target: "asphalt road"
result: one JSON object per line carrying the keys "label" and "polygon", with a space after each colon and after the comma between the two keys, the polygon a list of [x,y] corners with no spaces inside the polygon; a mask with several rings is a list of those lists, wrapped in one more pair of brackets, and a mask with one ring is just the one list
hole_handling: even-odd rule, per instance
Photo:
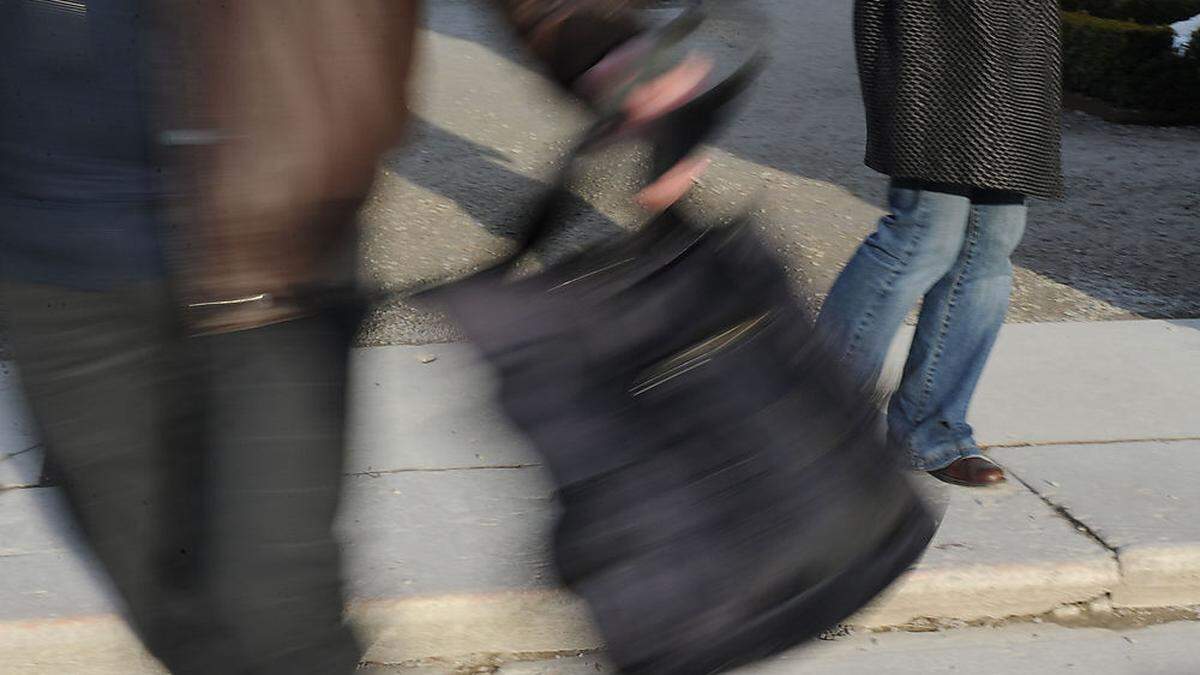
{"label": "asphalt road", "polygon": [[[510,39],[502,23],[477,0],[440,0],[429,4],[416,101],[416,117],[409,143],[385,161],[377,192],[366,210],[365,273],[370,281],[401,292],[466,273],[506,250],[523,213],[586,118],[541,77]],[[852,53],[849,3],[842,0],[745,0],[730,4],[740,12],[752,5],[769,18],[771,36],[719,25],[706,40],[719,47],[744,41],[768,40],[773,59],[739,118],[714,145],[715,164],[695,197],[700,211],[713,219],[749,209],[778,248],[802,294],[816,305],[842,265],[879,215],[885,180],[861,164],[864,128]],[[1200,316],[1200,128],[1154,128],[1113,125],[1079,113],[1064,113],[1067,196],[1062,202],[1034,202],[1027,237],[1015,256],[1018,268],[1010,321],[1057,321]],[[603,158],[578,188],[579,202],[559,251],[636,224],[636,214],[625,201],[637,166],[627,151]],[[438,317],[398,301],[376,313],[363,337],[367,344],[414,343],[455,339],[455,332]]]}

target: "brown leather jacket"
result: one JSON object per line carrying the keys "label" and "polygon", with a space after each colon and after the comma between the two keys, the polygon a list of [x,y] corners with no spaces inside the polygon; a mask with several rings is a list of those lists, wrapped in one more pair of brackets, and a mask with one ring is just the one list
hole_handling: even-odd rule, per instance
{"label": "brown leather jacket", "polygon": [[[294,318],[307,310],[289,299],[297,287],[349,282],[353,276],[356,238],[355,213],[373,183],[378,156],[399,142],[407,113],[407,75],[412,68],[419,16],[418,0],[258,0],[232,3],[192,2],[193,31],[199,87],[190,96],[186,112],[189,128],[204,130],[214,141],[182,155],[196,180],[194,207],[182,230],[176,263],[192,323],[198,332],[217,332],[249,328]],[[517,31],[557,81],[567,86],[613,47],[636,34],[637,26],[627,11],[630,0],[497,0]]]}

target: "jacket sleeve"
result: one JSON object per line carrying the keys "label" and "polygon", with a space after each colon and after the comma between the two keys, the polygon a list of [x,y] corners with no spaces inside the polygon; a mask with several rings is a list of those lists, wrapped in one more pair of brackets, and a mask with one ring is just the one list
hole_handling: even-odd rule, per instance
{"label": "jacket sleeve", "polygon": [[561,85],[568,88],[582,75],[613,49],[637,35],[641,29],[631,10],[637,4],[635,0],[492,0],[505,14],[520,37],[532,52],[546,67],[550,75]]}

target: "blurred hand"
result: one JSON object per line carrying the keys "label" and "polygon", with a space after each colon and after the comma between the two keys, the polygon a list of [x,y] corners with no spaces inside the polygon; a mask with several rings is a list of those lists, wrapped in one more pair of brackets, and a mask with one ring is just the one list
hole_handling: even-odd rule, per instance
{"label": "blurred hand", "polygon": [[690,55],[676,67],[659,77],[636,87],[629,93],[622,106],[629,126],[640,126],[672,111],[702,90],[713,69],[713,64],[707,59],[694,55]]}
{"label": "blurred hand", "polygon": [[638,193],[634,200],[644,209],[654,214],[663,211],[685,196],[711,163],[711,158],[706,155],[690,157],[678,163],[650,185]]}
{"label": "blurred hand", "polygon": [[[692,54],[670,71],[631,90],[620,106],[626,119],[624,128],[616,135],[632,135],[640,128],[679,108],[703,89],[713,69],[712,63],[706,59]],[[662,211],[681,199],[712,161],[705,156],[693,156],[682,161],[640,192],[634,199],[641,207],[651,212]],[[585,88],[595,92],[618,86],[629,74],[630,63],[641,55],[647,46],[636,41],[611,55],[595,67],[587,77]]]}
{"label": "blurred hand", "polygon": [[[697,56],[690,56],[682,63],[658,78],[637,87],[629,94],[623,105],[628,125],[634,127],[643,125],[671,112],[685,103],[702,89],[713,69],[712,62]],[[683,160],[636,195],[635,201],[646,210],[657,213],[664,210],[686,195],[695,182],[712,162],[708,156],[694,156]]]}

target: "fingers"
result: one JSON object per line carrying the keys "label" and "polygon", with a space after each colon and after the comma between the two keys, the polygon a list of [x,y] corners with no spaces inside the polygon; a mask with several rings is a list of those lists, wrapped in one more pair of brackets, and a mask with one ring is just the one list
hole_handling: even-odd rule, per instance
{"label": "fingers", "polygon": [[686,195],[697,179],[701,176],[711,163],[711,158],[706,156],[698,156],[685,159],[666,172],[656,181],[639,192],[635,200],[641,207],[653,213],[657,213],[666,209]]}
{"label": "fingers", "polygon": [[[683,105],[703,88],[713,70],[713,64],[709,59],[696,55],[689,55],[683,62],[666,73],[633,89],[623,102],[626,130],[646,124],[669,113]],[[683,160],[637,194],[635,201],[643,208],[653,213],[662,212],[686,195],[712,161],[706,156],[697,156]]]}
{"label": "fingers", "polygon": [[712,62],[700,56],[690,55],[681,64],[659,77],[635,88],[628,96],[623,105],[627,124],[632,126],[645,123],[670,112],[684,103],[701,89],[713,69]]}

